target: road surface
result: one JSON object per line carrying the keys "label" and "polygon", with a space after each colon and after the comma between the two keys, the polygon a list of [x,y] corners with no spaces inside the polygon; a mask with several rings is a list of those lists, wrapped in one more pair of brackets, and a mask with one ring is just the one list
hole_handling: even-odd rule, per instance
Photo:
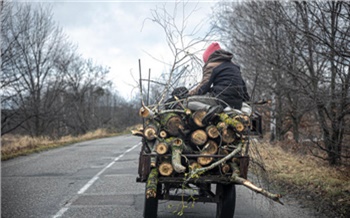
{"label": "road surface", "polygon": [[[40,218],[59,217],[66,218],[70,217],[79,218],[117,218],[142,218],[144,198],[144,183],[136,183],[138,160],[140,149],[140,138],[129,135],[121,136],[84,142],[2,162],[1,167],[1,218]],[[300,218],[321,217],[309,209],[301,208],[296,199],[288,198],[282,198],[284,206],[277,204],[258,195],[243,187],[239,186],[237,190],[237,198],[235,218],[280,217]],[[182,217],[201,218],[210,218],[215,217],[216,205],[211,203],[196,203],[193,208],[188,208]],[[178,216],[173,213],[180,202],[173,201],[159,201],[158,217],[170,218]]]}

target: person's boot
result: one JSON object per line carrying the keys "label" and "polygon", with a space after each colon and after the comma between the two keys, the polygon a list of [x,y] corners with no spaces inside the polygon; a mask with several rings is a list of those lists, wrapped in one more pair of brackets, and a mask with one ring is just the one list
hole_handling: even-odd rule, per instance
{"label": "person's boot", "polygon": [[208,110],[206,115],[203,117],[202,122],[204,125],[208,125],[208,124],[215,116],[217,114],[221,113],[223,111],[223,107],[220,105],[214,105],[216,106],[211,106]]}

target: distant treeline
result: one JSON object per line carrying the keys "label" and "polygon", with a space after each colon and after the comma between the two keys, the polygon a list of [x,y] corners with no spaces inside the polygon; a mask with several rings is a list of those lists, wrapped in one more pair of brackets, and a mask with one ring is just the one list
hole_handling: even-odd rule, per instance
{"label": "distant treeline", "polygon": [[46,5],[1,1],[1,117],[1,134],[14,133],[35,136],[42,136],[59,137],[65,135],[77,135],[101,128],[120,130],[140,122],[137,112],[140,106],[140,101],[132,100],[126,100],[118,94],[106,77],[109,72],[108,68],[97,64],[90,60],[83,59],[76,51],[76,46],[70,42],[59,26],[52,20],[52,13],[50,7]]}
{"label": "distant treeline", "polygon": [[341,159],[350,158],[350,59],[350,3],[345,1],[240,1],[238,2],[220,2],[214,9],[214,15],[213,26],[234,54],[234,61],[242,66],[242,74],[246,78],[256,100],[264,98],[273,100],[269,113],[271,117],[271,140],[282,140],[286,133],[291,133],[295,141],[307,140],[313,142],[310,151],[316,148],[326,153],[326,156],[318,155],[333,165],[341,164]]}

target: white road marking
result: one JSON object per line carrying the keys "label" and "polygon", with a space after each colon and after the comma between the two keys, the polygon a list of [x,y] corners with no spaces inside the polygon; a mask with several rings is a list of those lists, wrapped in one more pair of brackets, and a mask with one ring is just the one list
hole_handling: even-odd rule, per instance
{"label": "white road marking", "polygon": [[[117,157],[110,163],[100,171],[85,184],[77,193],[78,195],[82,194],[92,185],[93,185],[96,180],[98,180],[100,175],[109,168],[126,154],[134,149],[142,143],[140,142],[124,152],[120,155]],[[71,204],[71,202],[70,202],[67,204],[58,211],[53,217],[54,218],[58,218],[62,216],[69,208]]]}
{"label": "white road marking", "polygon": [[60,209],[53,217],[54,218],[58,218],[62,216],[68,209],[68,207],[64,207]]}

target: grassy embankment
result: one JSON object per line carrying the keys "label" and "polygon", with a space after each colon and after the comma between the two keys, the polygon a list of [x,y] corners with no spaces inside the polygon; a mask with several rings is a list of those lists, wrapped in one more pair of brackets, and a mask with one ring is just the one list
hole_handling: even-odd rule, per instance
{"label": "grassy embankment", "polygon": [[270,180],[275,182],[284,195],[291,195],[303,200],[303,202],[316,209],[327,214],[330,212],[332,217],[349,217],[350,213],[350,167],[346,166],[330,167],[327,162],[313,156],[304,152],[301,155],[298,149],[294,150],[285,146],[281,147],[280,145],[272,145],[268,143],[262,143],[257,145],[259,148],[260,155],[268,173]]}
{"label": "grassy embankment", "polygon": [[[350,167],[330,167],[327,163],[308,154],[300,154],[300,152],[293,151],[285,146],[273,145],[266,143],[257,144],[260,156],[271,180],[277,184],[284,195],[296,195],[300,198],[310,202],[313,206],[317,206],[319,210],[334,211],[338,217],[347,217],[350,213]],[[122,133],[114,133],[104,130],[97,130],[84,135],[75,137],[71,136],[66,136],[56,140],[51,140],[45,137],[33,138],[26,136],[14,136],[8,135],[1,138],[2,145],[1,147],[2,161],[19,156],[42,151],[57,147],[82,141],[130,133],[130,128]]]}

